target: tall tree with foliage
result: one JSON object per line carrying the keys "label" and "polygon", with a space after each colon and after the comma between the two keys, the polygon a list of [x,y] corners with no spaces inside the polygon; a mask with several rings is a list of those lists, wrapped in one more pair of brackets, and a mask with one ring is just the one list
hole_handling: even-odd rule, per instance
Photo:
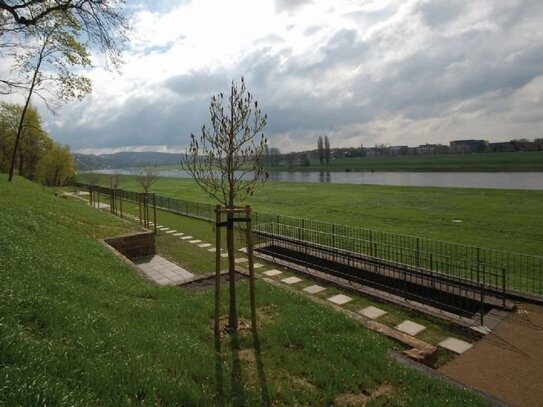
{"label": "tall tree with foliage", "polygon": [[331,153],[330,148],[330,144],[328,136],[325,136],[324,141],[324,154],[326,162],[326,164],[329,164]]}
{"label": "tall tree with foliage", "polygon": [[[267,141],[261,132],[266,124],[267,116],[261,112],[257,101],[253,101],[253,97],[246,89],[245,81],[241,77],[241,85],[236,84],[233,80],[230,90],[230,95],[225,98],[222,92],[212,97],[210,105],[211,127],[203,126],[200,137],[192,134],[189,146],[182,162],[183,167],[203,190],[228,209],[234,209],[237,201],[245,199],[253,194],[255,186],[260,182],[265,181],[264,162],[264,154]],[[228,327],[231,332],[236,332],[238,327],[236,296],[234,233],[233,224],[233,213],[227,212],[227,241],[230,297]]]}
{"label": "tall tree with foliage", "polygon": [[[121,54],[122,48],[127,39],[127,33],[129,29],[128,22],[122,11],[125,0],[0,0],[0,57],[6,58],[26,46],[27,42],[34,40],[42,30],[52,26],[74,27],[78,30],[77,41],[87,49],[92,48],[102,53],[105,57],[107,66],[119,67],[121,62]],[[0,78],[0,93],[8,93],[21,88],[27,89],[27,85],[17,77],[13,78]]]}
{"label": "tall tree with foliage", "polygon": [[[51,26],[38,30],[36,37],[37,41],[34,47],[27,49],[23,54],[19,56],[17,64],[20,70],[28,74],[28,89],[24,106],[22,110],[13,149],[8,181],[12,181],[19,144],[23,130],[25,117],[33,95],[37,94],[48,104],[52,101],[53,103],[64,102],[75,99],[81,100],[85,95],[91,91],[91,81],[84,76],[76,74],[72,71],[73,66],[86,67],[90,65],[90,58],[87,50],[77,39],[79,32],[77,26],[71,26],[69,22],[62,23],[58,22]],[[44,75],[44,68],[48,69]]]}
{"label": "tall tree with foliage", "polygon": [[56,143],[55,143],[53,147],[42,157],[37,166],[37,173],[40,180],[43,184],[50,186],[60,186],[65,185],[67,181],[75,175],[75,161],[68,146],[62,146]]}
{"label": "tall tree with foliage", "polygon": [[[16,159],[16,165],[18,168],[19,174],[29,179],[35,179],[36,166],[40,158],[53,146],[53,142],[43,128],[41,118],[36,108],[30,105],[26,113],[21,136],[20,145]],[[3,103],[0,106],[0,171],[8,171],[18,127],[19,122],[23,106],[17,104]]]}
{"label": "tall tree with foliage", "polygon": [[320,164],[323,164],[324,160],[324,156],[325,156],[324,152],[324,148],[322,136],[319,136],[317,144],[317,147],[319,159]]}

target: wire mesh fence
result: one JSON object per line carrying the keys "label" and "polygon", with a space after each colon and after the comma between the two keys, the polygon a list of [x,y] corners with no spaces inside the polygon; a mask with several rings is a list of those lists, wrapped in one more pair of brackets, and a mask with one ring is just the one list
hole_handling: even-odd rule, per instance
{"label": "wire mesh fence", "polygon": [[[509,293],[527,294],[543,299],[543,257],[465,245],[373,230],[315,220],[262,212],[253,211],[252,219],[254,232],[265,233],[327,248],[383,260],[438,273],[479,283],[483,281],[486,286],[501,290],[504,286]],[[215,214],[215,205],[161,196],[156,196],[156,204],[158,208],[171,212],[196,218],[213,221]],[[137,203],[139,193],[123,190],[121,194],[122,198]],[[73,184],[75,188],[88,189],[88,184]],[[107,194],[110,188],[100,187],[102,193]]]}

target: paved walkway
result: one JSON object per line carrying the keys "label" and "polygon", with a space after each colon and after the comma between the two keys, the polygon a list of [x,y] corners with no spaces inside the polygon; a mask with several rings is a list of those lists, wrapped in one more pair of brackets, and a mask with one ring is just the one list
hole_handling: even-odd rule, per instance
{"label": "paved walkway", "polygon": [[440,371],[450,377],[477,389],[482,390],[516,406],[543,406],[543,307],[532,304],[520,304],[517,312],[512,313],[501,322],[495,330],[479,342],[475,346],[440,369]]}
{"label": "paved walkway", "polygon": [[195,275],[158,255],[145,257],[132,260],[144,273],[149,279],[160,285],[176,285],[192,279]]}

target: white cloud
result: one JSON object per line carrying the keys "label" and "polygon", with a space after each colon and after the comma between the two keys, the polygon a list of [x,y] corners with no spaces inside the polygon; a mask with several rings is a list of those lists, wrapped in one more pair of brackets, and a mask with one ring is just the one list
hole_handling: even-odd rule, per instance
{"label": "white cloud", "polygon": [[518,137],[541,137],[543,67],[543,3],[535,0],[498,3],[492,0],[443,2],[423,0],[393,1],[370,0],[306,1],[200,0],[156,3],[141,2],[131,5],[134,33],[126,53],[121,77],[98,67],[90,72],[94,87],[94,93],[82,103],[67,105],[55,119],[46,115],[47,127],[57,139],[71,144],[74,150],[137,148],[183,148],[190,132],[196,132],[208,119],[208,103],[210,95],[227,89],[230,80],[245,76],[249,87],[270,117],[266,132],[273,146],[278,145],[282,150],[312,148],[318,135],[329,135],[334,145],[415,144],[430,142],[448,143],[450,139],[471,137],[503,140]]}

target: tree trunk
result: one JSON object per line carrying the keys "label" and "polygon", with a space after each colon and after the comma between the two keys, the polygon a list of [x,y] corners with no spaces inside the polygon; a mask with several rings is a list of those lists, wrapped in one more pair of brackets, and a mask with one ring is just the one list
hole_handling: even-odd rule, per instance
{"label": "tree trunk", "polygon": [[25,118],[36,83],[36,82],[43,58],[43,54],[48,41],[45,40],[39,54],[38,62],[34,71],[32,79],[30,88],[22,111],[21,116],[17,130],[16,138],[10,165],[8,182],[12,181],[14,170],[17,152],[18,147],[22,133]]}
{"label": "tree trunk", "polygon": [[[230,210],[227,214],[227,246],[228,256],[229,278],[229,292],[230,296],[229,311],[229,330],[233,333],[237,332],[238,327],[237,308],[236,294],[235,265],[234,229],[234,223],[233,221],[234,215]],[[234,140],[235,136],[234,132],[234,119],[233,115],[235,107],[234,104],[234,90],[232,85],[230,100],[230,127],[228,155],[227,159],[229,188],[228,201],[228,209],[234,210],[234,176],[233,172]]]}

